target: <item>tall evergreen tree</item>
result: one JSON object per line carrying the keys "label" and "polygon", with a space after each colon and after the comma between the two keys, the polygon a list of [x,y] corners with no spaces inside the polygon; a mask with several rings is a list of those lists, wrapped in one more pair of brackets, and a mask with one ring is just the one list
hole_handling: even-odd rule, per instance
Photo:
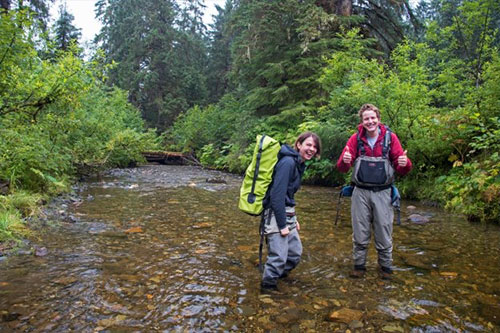
{"label": "tall evergreen tree", "polygon": [[343,18],[327,12],[313,1],[303,1],[287,0],[278,2],[262,1],[246,1],[242,0],[231,17],[230,24],[231,33],[235,36],[231,47],[233,60],[231,71],[231,78],[237,92],[245,99],[249,109],[255,110],[257,115],[281,115],[275,119],[280,122],[299,123],[304,115],[317,109],[322,97],[317,80],[324,65],[324,56],[328,56],[339,44],[338,33],[343,23],[355,22],[356,17]]}
{"label": "tall evergreen tree", "polygon": [[407,36],[416,36],[423,32],[423,24],[410,5],[408,0],[398,0],[394,1],[388,0],[353,0],[353,15],[359,15],[365,19],[361,23],[364,33],[377,39],[380,47],[387,55]]}
{"label": "tall evergreen tree", "polygon": [[216,5],[217,15],[214,15],[214,22],[210,26],[209,36],[210,42],[208,53],[208,65],[206,74],[209,92],[208,102],[216,102],[226,93],[229,87],[229,74],[231,66],[231,48],[232,37],[229,33],[228,25],[228,21],[232,12],[233,8],[232,0],[226,0],[224,8]]}
{"label": "tall evergreen tree", "polygon": [[140,108],[149,125],[161,129],[166,128],[180,112],[196,104],[203,103],[206,89],[201,74],[205,65],[205,52],[203,40],[200,34],[203,29],[198,3],[191,8],[184,9],[181,15],[181,9],[174,0],[147,0],[139,2],[132,0],[98,0],[97,5],[97,15],[104,25],[98,38],[107,56],[109,62],[118,62],[110,74],[110,82],[128,90],[131,102]]}
{"label": "tall evergreen tree", "polygon": [[59,16],[56,22],[54,27],[55,35],[55,39],[57,48],[62,50],[67,51],[71,43],[77,44],[79,39],[81,36],[81,29],[76,27],[73,25],[74,17],[72,14],[67,11],[66,4],[59,6]]}

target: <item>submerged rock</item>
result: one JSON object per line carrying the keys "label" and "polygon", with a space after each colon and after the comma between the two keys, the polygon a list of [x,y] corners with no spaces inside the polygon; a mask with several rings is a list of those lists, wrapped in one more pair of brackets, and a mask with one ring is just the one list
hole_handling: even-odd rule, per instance
{"label": "submerged rock", "polygon": [[408,220],[414,223],[419,224],[424,224],[429,222],[430,221],[429,217],[424,216],[419,214],[411,214],[408,218]]}
{"label": "submerged rock", "polygon": [[227,183],[226,180],[225,180],[221,178],[213,177],[215,178],[207,178],[206,181],[208,183],[225,184]]}
{"label": "submerged rock", "polygon": [[363,312],[361,311],[347,308],[344,308],[340,309],[333,312],[328,316],[328,320],[336,322],[341,322],[347,324],[348,324],[356,320],[356,321],[360,321],[361,320],[363,316]]}
{"label": "submerged rock", "polygon": [[35,247],[35,256],[38,257],[45,257],[48,253],[49,255],[49,250],[47,250],[47,248],[43,246],[39,247]]}
{"label": "submerged rock", "polygon": [[404,330],[401,326],[397,325],[387,325],[381,328],[385,332],[404,332]]}

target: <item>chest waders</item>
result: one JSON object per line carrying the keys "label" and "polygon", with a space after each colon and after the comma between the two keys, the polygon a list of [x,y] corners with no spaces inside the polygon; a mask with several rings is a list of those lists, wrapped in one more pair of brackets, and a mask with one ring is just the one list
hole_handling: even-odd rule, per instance
{"label": "chest waders", "polygon": [[337,214],[335,224],[336,226],[338,221],[340,208],[340,204],[342,196],[350,197],[355,186],[361,188],[377,192],[391,188],[391,203],[397,212],[397,224],[401,225],[400,214],[400,197],[399,192],[394,184],[394,176],[395,172],[389,158],[389,154],[391,142],[391,131],[387,126],[382,145],[382,157],[366,156],[366,151],[358,131],[357,138],[357,145],[359,156],[355,161],[350,185],[345,186],[340,190],[337,207]]}

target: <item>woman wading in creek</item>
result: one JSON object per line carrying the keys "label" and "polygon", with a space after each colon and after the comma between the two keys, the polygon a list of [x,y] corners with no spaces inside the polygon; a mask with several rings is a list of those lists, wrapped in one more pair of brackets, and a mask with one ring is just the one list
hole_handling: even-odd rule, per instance
{"label": "woman wading in creek", "polygon": [[300,226],[295,213],[295,204],[294,196],[301,184],[301,179],[305,169],[305,162],[321,154],[321,141],[315,133],[306,132],[298,136],[293,148],[287,145],[283,145],[278,155],[279,159],[275,167],[273,181],[269,190],[268,195],[264,201],[264,233],[267,239],[268,253],[262,278],[261,287],[263,291],[276,290],[278,279],[285,277],[297,266],[301,258],[302,246],[299,234]]}

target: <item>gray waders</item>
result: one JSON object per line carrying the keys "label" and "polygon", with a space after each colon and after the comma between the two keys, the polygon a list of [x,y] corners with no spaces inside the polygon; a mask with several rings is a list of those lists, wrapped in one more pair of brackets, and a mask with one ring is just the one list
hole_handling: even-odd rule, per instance
{"label": "gray waders", "polygon": [[261,242],[259,248],[259,266],[262,267],[261,253],[262,249],[264,236],[266,237],[268,248],[267,260],[262,270],[263,275],[262,280],[264,284],[271,285],[276,285],[278,279],[287,276],[291,270],[295,268],[300,261],[302,253],[302,244],[296,226],[297,220],[294,207],[286,207],[287,223],[290,233],[286,236],[282,236],[278,228],[275,217],[270,209],[265,210],[263,216],[263,227],[261,227]]}

